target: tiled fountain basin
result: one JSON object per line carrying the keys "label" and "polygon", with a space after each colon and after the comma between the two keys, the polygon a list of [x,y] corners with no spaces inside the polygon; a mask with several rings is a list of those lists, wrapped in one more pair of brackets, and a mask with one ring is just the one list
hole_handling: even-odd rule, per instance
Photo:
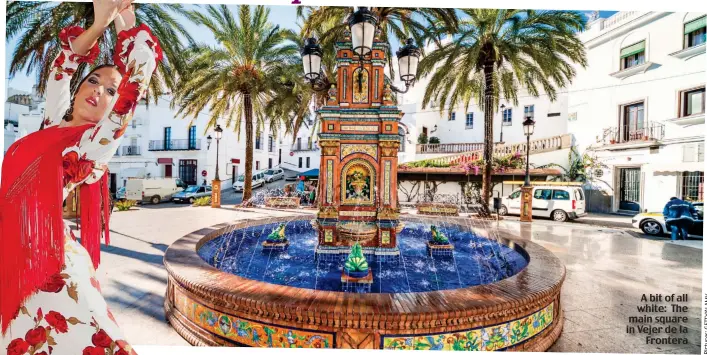
{"label": "tiled fountain basin", "polygon": [[459,216],[459,206],[453,204],[433,202],[426,202],[422,203],[418,203],[416,206],[417,212],[419,215],[442,216]]}
{"label": "tiled fountain basin", "polygon": [[[565,276],[565,266],[550,252],[536,244],[504,233],[495,232],[502,244],[527,254],[530,261],[525,268],[513,276],[494,283],[457,289],[426,292],[357,294],[290,287],[243,278],[214,268],[198,256],[197,250],[205,243],[235,228],[292,221],[293,216],[215,226],[194,232],[176,241],[166,252],[165,261],[169,279],[165,308],[168,319],[176,331],[192,344],[210,346],[313,347],[387,349],[421,349],[545,351],[561,333],[563,320],[560,299],[560,288]],[[449,223],[458,228],[473,230],[479,236],[488,236],[488,232],[470,227],[464,219],[450,219]],[[409,222],[438,223],[433,218],[405,218]],[[293,219],[307,220],[305,215]]]}

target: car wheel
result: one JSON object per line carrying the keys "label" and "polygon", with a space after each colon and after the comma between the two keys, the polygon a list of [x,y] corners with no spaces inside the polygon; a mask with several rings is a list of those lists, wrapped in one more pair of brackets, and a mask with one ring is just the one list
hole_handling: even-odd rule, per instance
{"label": "car wheel", "polygon": [[651,219],[652,220],[647,220],[641,223],[640,228],[645,234],[654,236],[658,236],[663,234],[663,232],[662,227],[659,222],[656,221]]}
{"label": "car wheel", "polygon": [[190,204],[193,204],[195,202],[195,198],[194,197],[190,197],[192,198],[188,198],[190,199],[188,200]]}
{"label": "car wheel", "polygon": [[508,213],[507,207],[504,205],[502,205],[499,210],[498,213],[500,216],[506,216]]}
{"label": "car wheel", "polygon": [[160,196],[156,195],[151,198],[151,203],[154,204],[158,204],[162,201],[161,200]]}
{"label": "car wheel", "polygon": [[568,217],[567,213],[565,211],[561,210],[554,210],[552,214],[552,219],[555,221],[559,222],[563,222],[567,221]]}

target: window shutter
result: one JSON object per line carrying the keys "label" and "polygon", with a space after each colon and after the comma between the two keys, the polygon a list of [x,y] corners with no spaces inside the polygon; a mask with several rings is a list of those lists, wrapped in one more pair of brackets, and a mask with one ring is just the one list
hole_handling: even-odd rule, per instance
{"label": "window shutter", "polygon": [[684,34],[688,34],[695,31],[705,27],[707,26],[707,16],[702,17],[692,21],[685,24],[685,29]]}
{"label": "window shutter", "polygon": [[626,47],[621,50],[621,58],[624,58],[641,52],[645,50],[645,41],[642,41],[637,43],[630,46]]}
{"label": "window shutter", "polygon": [[689,144],[687,144],[683,146],[683,162],[695,162],[695,145]]}

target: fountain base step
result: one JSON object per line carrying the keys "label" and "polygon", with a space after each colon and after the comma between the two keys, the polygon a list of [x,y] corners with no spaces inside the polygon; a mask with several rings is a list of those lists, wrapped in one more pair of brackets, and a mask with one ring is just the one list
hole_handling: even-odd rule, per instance
{"label": "fountain base step", "polygon": [[454,246],[451,244],[435,244],[431,242],[427,242],[427,251],[430,256],[453,256]]}
{"label": "fountain base step", "polygon": [[[377,262],[396,263],[400,261],[400,250],[398,247],[392,248],[364,247],[362,249],[363,254],[365,255],[369,262]],[[326,262],[338,262],[344,260],[351,250],[351,246],[328,246],[318,245],[315,251],[317,259]]]}
{"label": "fountain base step", "polygon": [[341,279],[342,285],[342,291],[352,293],[367,293],[371,291],[371,287],[373,282],[373,276],[370,268],[367,275],[359,278],[348,275],[343,270]]}
{"label": "fountain base step", "polygon": [[283,251],[287,249],[289,245],[289,241],[285,240],[287,241],[281,242],[273,242],[265,241],[262,243],[263,249],[263,251]]}

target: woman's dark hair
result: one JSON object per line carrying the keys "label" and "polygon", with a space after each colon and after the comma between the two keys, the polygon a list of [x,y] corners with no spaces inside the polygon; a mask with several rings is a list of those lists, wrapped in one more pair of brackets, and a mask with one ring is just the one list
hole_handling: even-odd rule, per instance
{"label": "woman's dark hair", "polygon": [[119,67],[114,64],[102,64],[92,69],[80,82],[76,88],[76,90],[71,94],[71,98],[69,107],[64,115],[62,119],[68,122],[73,120],[73,109],[75,96],[76,94],[87,79],[95,72],[101,69],[110,67],[117,69]]}

